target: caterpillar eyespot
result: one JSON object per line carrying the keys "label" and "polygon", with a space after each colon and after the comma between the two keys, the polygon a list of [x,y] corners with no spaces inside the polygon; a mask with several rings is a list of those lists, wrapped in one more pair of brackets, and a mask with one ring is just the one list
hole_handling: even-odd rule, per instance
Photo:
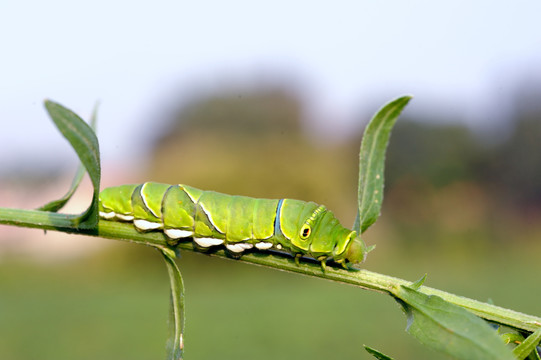
{"label": "caterpillar eyespot", "polygon": [[300,236],[301,239],[307,239],[309,237],[311,230],[309,225],[305,224],[301,229]]}
{"label": "caterpillar eyespot", "polygon": [[201,248],[209,248],[215,246],[224,246],[233,256],[238,257],[245,251],[262,251],[276,249],[287,252],[297,257],[306,256],[321,261],[323,269],[327,260],[331,260],[345,267],[347,263],[358,264],[364,260],[365,249],[357,233],[342,226],[331,211],[315,203],[291,199],[259,199],[243,196],[236,196],[210,191],[205,191],[185,185],[173,185],[151,182],[138,185],[123,185],[104,189],[100,194],[99,211],[100,217],[106,220],[130,222],[140,231],[163,231],[172,246],[184,239],[192,239]]}

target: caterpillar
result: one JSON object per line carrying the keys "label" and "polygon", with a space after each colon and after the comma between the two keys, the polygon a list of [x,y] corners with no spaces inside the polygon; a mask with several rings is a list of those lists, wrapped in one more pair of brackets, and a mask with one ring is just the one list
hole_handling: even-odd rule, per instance
{"label": "caterpillar", "polygon": [[331,211],[324,206],[315,203],[291,199],[258,199],[245,196],[229,195],[212,191],[205,191],[183,184],[173,185],[151,182],[140,184],[122,185],[103,189],[99,197],[99,217],[108,220],[130,222],[140,231],[162,230],[172,246],[182,239],[191,238],[199,249],[206,249],[216,246],[224,246],[232,256],[239,257],[245,250],[269,250],[285,252],[294,256],[297,265],[301,256],[307,256],[320,261],[323,269],[329,259],[347,268],[349,264],[355,265],[363,261],[366,253],[363,243],[357,233],[342,226]]}

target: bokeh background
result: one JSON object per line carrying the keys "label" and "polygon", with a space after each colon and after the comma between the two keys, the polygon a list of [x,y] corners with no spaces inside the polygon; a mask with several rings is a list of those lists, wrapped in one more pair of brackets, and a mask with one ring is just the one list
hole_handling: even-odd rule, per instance
{"label": "bokeh background", "polygon": [[[415,95],[392,135],[387,161],[385,198],[381,220],[365,234],[367,243],[378,245],[364,266],[370,270],[413,280],[428,272],[427,285],[528,313],[540,315],[539,262],[541,228],[541,32],[539,28],[539,1],[401,1],[316,3],[305,1],[248,2],[118,1],[71,2],[56,0],[0,3],[0,206],[34,208],[65,193],[77,165],[76,156],[48,119],[42,103],[46,97],[58,101],[88,119],[95,104],[99,102],[98,134],[101,147],[104,186],[153,180],[258,197],[291,197],[327,204],[347,226],[354,223],[359,144],[365,123],[382,104],[405,93]],[[162,359],[167,331],[168,279],[159,254],[146,247],[100,239],[0,226],[0,359]],[[399,359],[442,359],[404,332],[406,321],[391,298],[354,288],[186,252],[179,261],[187,290],[187,357],[191,359],[280,359],[371,358],[361,347],[364,343]],[[90,200],[91,188],[86,181],[66,211],[80,212]]]}

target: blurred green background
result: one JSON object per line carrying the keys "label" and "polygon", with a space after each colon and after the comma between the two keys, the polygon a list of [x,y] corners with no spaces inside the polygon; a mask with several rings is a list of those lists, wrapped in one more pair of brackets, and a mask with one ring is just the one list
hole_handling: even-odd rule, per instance
{"label": "blurred green background", "polygon": [[[477,132],[448,119],[439,112],[419,118],[402,117],[393,133],[387,159],[385,199],[381,219],[365,235],[366,242],[378,245],[365,264],[366,269],[415,281],[428,272],[426,285],[540,316],[539,262],[541,227],[541,110],[539,89],[527,88],[515,97],[514,112],[498,137],[488,130]],[[363,343],[399,359],[445,359],[425,348],[405,332],[406,321],[398,305],[390,297],[346,286],[192,253],[183,253],[179,263],[185,281],[187,314],[186,353],[187,359],[282,359],[371,358],[362,348]],[[189,184],[200,188],[258,197],[291,197],[326,204],[349,227],[355,214],[359,148],[362,130],[370,115],[359,115],[358,136],[344,142],[321,141],[311,136],[302,119],[306,110],[300,97],[285,87],[273,86],[242,92],[225,88],[219,93],[194,99],[165,114],[167,125],[156,139],[133,182],[149,180]],[[166,270],[159,254],[151,248],[125,243],[114,244],[66,261],[38,262],[21,255],[4,256],[0,265],[0,359],[163,359],[167,331],[168,285]],[[47,242],[41,231],[33,231],[33,236]],[[22,190],[29,180],[19,179]]]}

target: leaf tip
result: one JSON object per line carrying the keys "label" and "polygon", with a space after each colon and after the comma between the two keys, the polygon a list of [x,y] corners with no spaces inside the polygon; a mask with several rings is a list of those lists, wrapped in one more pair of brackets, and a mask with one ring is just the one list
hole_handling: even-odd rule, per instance
{"label": "leaf tip", "polygon": [[408,287],[415,290],[419,290],[421,286],[422,286],[425,281],[427,277],[427,273],[425,273],[421,278],[414,282],[410,285]]}

